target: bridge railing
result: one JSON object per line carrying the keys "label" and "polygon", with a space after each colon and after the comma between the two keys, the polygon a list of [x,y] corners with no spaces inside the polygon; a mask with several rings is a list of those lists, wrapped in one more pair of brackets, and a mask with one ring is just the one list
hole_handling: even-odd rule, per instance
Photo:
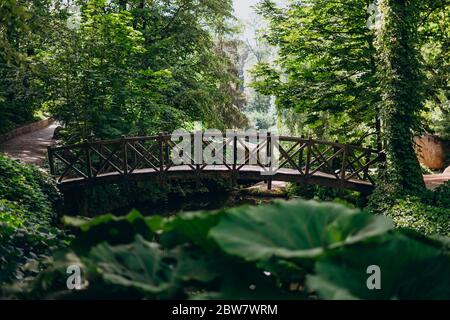
{"label": "bridge railing", "polygon": [[[208,138],[202,135],[200,140],[202,150],[209,146],[213,146],[217,152],[223,152],[223,163],[216,164],[222,166],[221,170],[228,170],[235,178],[241,170],[247,170],[250,166],[266,170],[270,168],[276,172],[289,172],[305,178],[317,175],[325,175],[330,178],[343,182],[350,181],[358,181],[375,184],[374,174],[377,162],[384,161],[384,154],[375,150],[332,142],[284,136],[274,137],[269,134],[264,139],[256,140],[257,137],[238,133],[232,137],[223,135],[221,139]],[[59,184],[71,180],[87,180],[92,181],[97,178],[112,175],[124,177],[144,172],[155,172],[159,174],[162,180],[169,171],[176,170],[180,165],[174,163],[172,155],[175,151],[179,153],[176,141],[172,141],[170,135],[160,134],[156,136],[124,138],[115,140],[93,141],[75,145],[49,148],[48,154],[51,173],[56,177]],[[203,170],[215,170],[202,160],[195,159],[195,143],[192,144],[191,150],[184,155],[183,168],[200,174]],[[188,135],[194,143],[195,139],[194,133]],[[279,161],[273,161],[275,156]]]}

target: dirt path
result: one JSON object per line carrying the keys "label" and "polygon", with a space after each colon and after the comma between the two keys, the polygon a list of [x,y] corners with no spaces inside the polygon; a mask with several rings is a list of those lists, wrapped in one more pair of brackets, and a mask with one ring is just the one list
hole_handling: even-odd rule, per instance
{"label": "dirt path", "polygon": [[[244,190],[245,193],[250,194],[273,196],[277,196],[282,195],[286,193],[286,189],[287,183],[285,182],[279,182],[273,181],[273,190],[267,190],[267,185],[263,183],[259,183],[251,187]],[[427,189],[433,190],[449,181],[450,181],[450,166],[442,174],[424,175],[424,179]]]}
{"label": "dirt path", "polygon": [[426,175],[424,175],[424,179],[428,189],[434,189],[450,180],[450,167],[448,167],[442,174]]}
{"label": "dirt path", "polygon": [[19,136],[0,145],[0,152],[20,161],[26,164],[34,164],[42,167],[47,151],[47,147],[54,144],[54,140],[52,139],[55,129],[58,125],[55,123],[45,128],[22,136]]}

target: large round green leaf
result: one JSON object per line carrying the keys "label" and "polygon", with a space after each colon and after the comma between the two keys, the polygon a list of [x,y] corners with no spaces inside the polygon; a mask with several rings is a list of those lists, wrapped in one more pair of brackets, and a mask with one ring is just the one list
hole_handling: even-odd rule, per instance
{"label": "large round green leaf", "polygon": [[[384,236],[374,241],[360,243],[336,251],[329,255],[318,260],[315,269],[316,275],[308,277],[307,283],[309,288],[317,291],[322,299],[330,299],[450,299],[450,255],[440,248],[432,244],[399,232],[395,232]],[[377,266],[379,270],[378,279],[381,287],[377,289],[371,288],[367,285],[370,276],[374,275],[373,271],[368,271],[369,266]]]}
{"label": "large round green leaf", "polygon": [[174,247],[188,242],[200,247],[209,252],[217,251],[217,244],[208,237],[208,234],[211,228],[217,225],[224,214],[224,211],[209,212],[207,211],[195,212],[183,213],[173,217],[164,220],[161,224],[161,230],[163,233],[160,238],[161,244],[167,247]]}
{"label": "large round green leaf", "polygon": [[349,209],[343,206],[329,203],[319,203],[312,201],[290,201],[288,202],[278,202],[272,205],[256,207],[243,207],[230,210],[221,220],[219,224],[210,230],[210,235],[226,253],[242,257],[247,260],[260,260],[272,257],[287,258],[314,258],[323,254],[324,250],[338,247],[356,242],[385,233],[393,227],[391,220],[381,216],[376,216]]}
{"label": "large round green leaf", "polygon": [[87,222],[78,222],[75,220],[66,219],[66,222],[71,222],[71,226],[78,228],[77,236],[71,246],[79,252],[89,250],[89,248],[103,242],[106,242],[110,244],[124,244],[134,242],[135,235],[139,234],[148,240],[152,240],[154,235],[153,231],[148,226],[143,216],[138,211],[132,211],[129,215],[122,217],[117,217],[111,214],[108,214],[96,217]]}
{"label": "large round green leaf", "polygon": [[[103,283],[108,286],[100,290],[107,291],[114,290],[120,292],[138,292],[142,297],[151,298],[184,298],[183,287],[185,283],[209,282],[215,279],[218,275],[214,270],[210,270],[211,260],[201,254],[196,254],[196,249],[179,247],[171,250],[162,249],[157,243],[144,240],[141,235],[137,235],[134,242],[129,244],[113,246],[107,243],[100,244],[92,248],[88,256],[83,259],[87,266],[96,269],[91,275],[93,281],[91,290],[97,290],[97,287]],[[103,281],[98,281],[99,277]]]}
{"label": "large round green leaf", "polygon": [[114,246],[104,243],[98,245],[92,249],[88,258],[90,264],[95,265],[98,274],[103,280],[107,284],[119,289],[124,289],[128,288],[137,290],[145,296],[160,294],[172,291],[176,289],[173,268],[170,264],[177,260],[167,254],[164,254],[155,243],[147,242],[137,235],[135,242],[127,245]]}

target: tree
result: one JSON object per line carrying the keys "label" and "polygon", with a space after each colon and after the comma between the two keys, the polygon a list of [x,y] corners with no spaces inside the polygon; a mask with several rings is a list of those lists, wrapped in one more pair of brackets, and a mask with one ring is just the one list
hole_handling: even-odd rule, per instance
{"label": "tree", "polygon": [[249,83],[245,88],[246,93],[249,98],[245,111],[249,118],[254,128],[269,130],[276,122],[276,115],[270,112],[272,105],[272,97],[261,93],[257,91],[250,84],[255,80],[250,70],[248,80],[244,78],[246,77],[245,67],[252,69],[258,64],[269,63],[275,54],[272,46],[270,46],[261,34],[267,27],[266,23],[262,20],[260,16],[256,15],[247,24],[247,29],[253,35],[253,39],[247,39],[242,49],[243,53],[242,55],[244,59],[242,68],[243,72],[244,82]]}
{"label": "tree", "polygon": [[144,46],[146,53],[142,62],[145,69],[149,67],[153,70],[168,69],[172,74],[175,84],[172,93],[168,98],[168,104],[181,112],[184,118],[189,122],[202,121],[205,127],[211,127],[222,129],[242,126],[246,120],[238,105],[239,98],[235,90],[230,90],[240,81],[233,65],[233,54],[224,49],[226,43],[230,44],[234,41],[231,36],[236,32],[231,22],[234,18],[232,0],[209,0],[205,1],[193,0],[156,1],[130,0],[121,2],[126,2],[134,18],[133,28],[142,33],[145,39]]}
{"label": "tree", "polygon": [[240,81],[236,72],[232,36],[234,31],[226,20],[232,18],[231,1],[196,1],[91,0],[79,2],[82,14],[79,28],[70,30],[64,25],[59,26],[59,38],[55,45],[47,50],[43,59],[51,74],[48,89],[51,97],[48,102],[53,113],[66,127],[65,141],[74,142],[94,136],[98,138],[111,138],[123,135],[148,135],[163,131],[170,132],[180,127],[190,128],[195,121],[202,121],[205,127],[227,128],[245,126],[246,119],[241,110],[241,94],[237,88]]}
{"label": "tree", "polygon": [[222,102],[217,110],[218,113],[224,124],[230,124],[236,128],[245,128],[248,124],[248,120],[246,116],[243,112],[246,101],[243,90],[240,76],[241,70],[239,69],[241,62],[239,49],[242,44],[241,40],[221,38],[218,42],[215,49],[218,57],[222,57],[223,65],[222,69],[226,71],[229,75],[229,81],[223,81],[220,86],[220,91],[225,94],[222,95]]}
{"label": "tree", "polygon": [[45,99],[45,93],[42,89],[43,84],[40,75],[44,70],[38,56],[40,50],[47,41],[51,42],[52,31],[46,30],[44,26],[57,17],[51,13],[51,0],[6,0],[0,2],[0,133],[12,130],[17,126],[34,120],[34,113],[40,109]]}
{"label": "tree", "polygon": [[268,42],[279,47],[279,56],[274,67],[264,62],[256,68],[255,75],[260,79],[253,84],[260,93],[276,96],[276,104],[278,108],[292,110],[304,116],[306,126],[321,138],[333,138],[344,137],[346,141],[357,140],[376,133],[378,138],[373,144],[381,145],[379,111],[380,94],[377,86],[374,41],[374,32],[368,21],[373,17],[371,0],[332,1],[328,0],[307,0],[299,2],[290,2],[287,9],[278,9],[272,1],[263,1],[260,7],[261,14],[268,20],[270,29],[266,37]]}
{"label": "tree", "polygon": [[438,0],[436,1],[424,1],[421,5],[421,14],[419,26],[419,38],[424,64],[424,68],[427,79],[427,96],[425,118],[425,129],[437,134],[443,138],[450,139],[450,1],[446,0]]}
{"label": "tree", "polygon": [[148,121],[155,121],[161,118],[161,109],[165,104],[163,93],[170,81],[170,72],[141,69],[138,63],[145,52],[143,45],[144,39],[141,33],[132,28],[133,18],[129,12],[116,7],[108,7],[106,0],[90,0],[82,8],[82,16],[79,28],[74,30],[65,30],[55,50],[47,53],[44,61],[52,72],[50,81],[52,101],[49,101],[53,115],[64,124],[67,130],[66,140],[74,142],[94,136],[98,138],[111,138],[126,134],[146,134],[154,127]]}
{"label": "tree", "polygon": [[24,5],[15,0],[5,0],[0,3],[0,57],[3,62],[8,62],[21,59],[20,42],[17,36],[22,33],[25,34],[29,34],[30,30],[26,23],[30,18],[30,14]]}
{"label": "tree", "polygon": [[419,113],[423,106],[423,76],[419,59],[418,44],[418,26],[420,19],[420,13],[419,0],[379,0],[379,6],[382,17],[381,24],[377,34],[378,66],[379,77],[382,95],[382,101],[381,105],[385,132],[385,137],[387,141],[386,150],[388,157],[388,168],[387,179],[398,190],[408,193],[421,191],[424,187],[424,183],[419,164],[413,146],[413,130],[419,128]]}

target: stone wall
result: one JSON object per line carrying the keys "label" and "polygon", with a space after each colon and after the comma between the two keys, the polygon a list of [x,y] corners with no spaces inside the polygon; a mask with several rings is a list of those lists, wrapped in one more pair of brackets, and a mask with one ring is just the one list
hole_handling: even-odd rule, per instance
{"label": "stone wall", "polygon": [[48,118],[43,120],[36,122],[23,126],[4,134],[0,135],[0,144],[7,141],[19,136],[27,134],[44,128],[48,126],[54,122],[54,118]]}
{"label": "stone wall", "polygon": [[450,142],[442,140],[438,137],[429,134],[423,135],[425,136],[415,138],[416,147],[416,151],[419,159],[421,163],[434,170],[441,170],[445,169],[446,159],[450,154]]}

